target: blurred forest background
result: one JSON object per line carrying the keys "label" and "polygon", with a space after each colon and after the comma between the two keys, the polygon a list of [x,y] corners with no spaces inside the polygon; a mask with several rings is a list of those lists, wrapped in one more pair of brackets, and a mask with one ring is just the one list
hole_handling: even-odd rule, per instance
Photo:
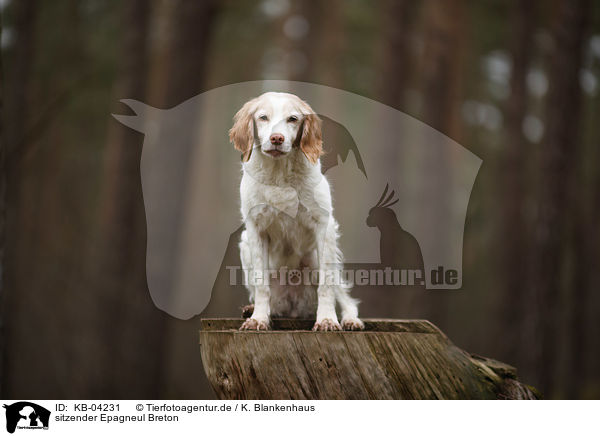
{"label": "blurred forest background", "polygon": [[[119,124],[109,114],[129,112],[118,100],[129,97],[166,109],[206,90],[235,82],[263,79],[301,80],[340,88],[380,101],[417,118],[454,139],[484,160],[470,200],[465,230],[463,290],[433,293],[422,315],[436,324],[461,348],[515,365],[522,380],[539,388],[546,398],[600,398],[600,237],[600,4],[597,0],[477,1],[458,0],[312,1],[55,0],[2,0],[1,41],[1,228],[2,285],[0,395],[5,398],[215,398],[202,371],[198,341],[199,316],[188,321],[175,320],[154,307],[147,289],[145,273],[146,229],[139,168],[143,136]],[[405,315],[398,299],[397,318]],[[240,293],[239,306],[247,297]]]}

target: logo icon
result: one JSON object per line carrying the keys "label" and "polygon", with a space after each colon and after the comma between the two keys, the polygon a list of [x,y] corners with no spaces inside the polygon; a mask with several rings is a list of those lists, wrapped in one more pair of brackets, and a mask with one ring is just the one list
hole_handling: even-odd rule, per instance
{"label": "logo icon", "polygon": [[14,433],[16,429],[48,429],[50,416],[51,412],[45,408],[34,403],[22,401],[14,403],[11,405],[2,405],[6,410],[6,428],[9,433]]}

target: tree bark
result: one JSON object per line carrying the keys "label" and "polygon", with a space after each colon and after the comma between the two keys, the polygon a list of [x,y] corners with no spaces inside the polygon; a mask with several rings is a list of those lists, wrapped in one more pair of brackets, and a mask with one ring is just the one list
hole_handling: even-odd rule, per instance
{"label": "tree bark", "polygon": [[157,5],[157,16],[159,21],[153,23],[156,43],[155,49],[156,53],[150,61],[151,75],[149,79],[149,89],[148,96],[150,104],[164,108],[170,108],[200,93],[203,89],[209,45],[213,22],[218,9],[214,0],[200,1],[188,1],[180,0],[172,1],[158,0]]}
{"label": "tree bark", "polygon": [[219,399],[269,400],[279,399],[537,399],[540,395],[533,389],[517,381],[515,368],[497,361],[469,354],[454,346],[443,333],[428,321],[378,320],[365,319],[365,332],[310,332],[315,320],[273,320],[274,331],[255,332],[239,331],[242,319],[203,319],[200,335],[201,350],[204,369]]}
{"label": "tree bark", "polygon": [[[3,307],[4,283],[5,238],[6,232],[6,162],[5,158],[6,154],[6,146],[4,128],[4,76],[3,53],[0,49],[0,307]],[[4,382],[3,381],[3,366],[4,344],[4,316],[0,309],[0,395],[2,395]],[[3,21],[2,12],[0,9],[0,42],[2,39],[2,25]]]}
{"label": "tree bark", "polygon": [[411,49],[413,42],[413,25],[417,9],[417,3],[410,0],[389,0],[382,2],[380,19],[383,24],[382,38],[383,42],[380,55],[381,75],[380,88],[378,93],[382,102],[400,110],[405,108],[406,93],[412,72],[411,61],[412,56]]}
{"label": "tree bark", "polygon": [[[420,87],[423,100],[422,119],[427,124],[456,141],[461,142],[461,122],[459,116],[463,90],[463,59],[466,27],[465,4],[463,0],[453,0],[441,2],[429,0],[423,4],[424,24],[424,46],[418,75],[421,79]],[[424,218],[431,229],[436,228],[439,224],[439,217],[444,216],[449,207],[447,203],[450,199],[445,190],[454,176],[452,172],[453,156],[445,149],[440,149],[440,162],[444,162],[435,173],[427,178],[428,187],[420,187],[430,195],[435,192],[438,211]],[[430,319],[442,328],[446,328],[449,314],[447,309],[449,293],[443,290],[432,290],[427,293],[429,307],[425,311]],[[439,250],[448,246],[448,242],[443,240],[441,235],[438,244]]]}
{"label": "tree bark", "polygon": [[[563,377],[566,399],[580,399],[585,396],[586,381],[592,377],[592,373],[588,373],[586,363],[594,361],[595,353],[588,350],[598,350],[599,341],[588,343],[590,339],[596,337],[594,330],[596,323],[595,316],[590,316],[589,307],[595,307],[593,291],[599,287],[597,268],[595,263],[600,255],[598,248],[600,244],[597,224],[600,218],[600,206],[597,200],[600,195],[600,176],[595,173],[588,179],[586,172],[587,163],[590,159],[597,162],[600,158],[597,147],[598,141],[598,130],[595,126],[598,106],[597,100],[591,102],[591,107],[587,110],[592,114],[591,121],[594,125],[582,127],[584,123],[580,121],[581,131],[591,130],[596,141],[584,141],[582,133],[579,138],[583,142],[588,142],[587,147],[581,146],[578,150],[574,150],[573,163],[573,177],[569,182],[570,198],[572,202],[572,218],[569,223],[571,250],[573,260],[571,276],[569,281],[570,291],[568,300],[569,314],[567,330],[567,338],[570,348]],[[580,115],[589,122],[590,116]],[[584,36],[587,28],[583,28]],[[588,359],[583,358],[587,353]]]}
{"label": "tree bark", "polygon": [[[159,0],[153,13],[152,25],[154,41],[153,54],[149,61],[149,72],[146,100],[152,107],[169,108],[180,104],[204,91],[206,74],[208,67],[209,51],[214,21],[219,9],[215,1]],[[152,318],[158,325],[153,332],[154,338],[137,326],[135,330],[153,342],[152,350],[160,349],[163,358],[156,360],[161,372],[156,381],[157,388],[163,395],[187,398],[193,398],[197,392],[206,391],[207,382],[202,376],[190,381],[189,374],[199,357],[194,346],[195,321],[182,321],[171,318],[161,312],[151,303],[148,290],[144,286],[144,293]],[[136,183],[140,184],[139,159],[136,169]],[[215,147],[209,147],[203,153],[219,153]],[[139,356],[147,356],[147,351],[141,351]],[[145,260],[145,244],[141,259]],[[141,195],[137,194],[137,201],[141,201]],[[187,171],[187,167],[180,170]]]}
{"label": "tree bark", "polygon": [[[164,330],[163,317],[159,315],[148,297],[145,272],[145,226],[139,169],[141,153],[141,136],[110,119],[109,123],[102,180],[102,191],[98,209],[100,216],[97,238],[97,262],[92,264],[93,289],[100,298],[99,310],[104,314],[98,321],[104,325],[95,326],[102,341],[111,346],[97,350],[97,365],[103,369],[104,377],[103,389],[106,397],[125,386],[132,397],[155,397],[160,395],[162,367],[162,361],[147,358],[142,348],[150,345],[147,338],[151,337],[153,350],[162,349],[161,336]],[[123,3],[121,10],[122,45],[118,61],[117,77],[113,89],[115,105],[114,112],[119,112],[118,100],[125,98],[145,100],[147,84],[151,1],[135,0]],[[150,384],[144,380],[154,380]]]}
{"label": "tree bark", "polygon": [[[34,47],[37,0],[22,0],[11,6],[15,7],[15,24],[14,29],[16,36],[13,46],[12,61],[5,74],[4,65],[0,65],[2,76],[2,89],[0,139],[1,178],[0,189],[1,214],[0,219],[0,312],[0,345],[0,374],[1,378],[0,391],[6,397],[10,389],[10,380],[5,376],[13,363],[9,359],[7,351],[13,341],[12,334],[15,330],[13,326],[19,321],[15,313],[15,305],[19,304],[20,298],[16,291],[17,276],[15,271],[17,264],[17,247],[7,240],[8,233],[13,234],[21,221],[19,217],[18,208],[21,197],[19,193],[22,188],[19,182],[19,168],[10,157],[19,154],[18,146],[24,138],[29,116],[28,105],[31,73],[34,56]],[[5,81],[10,83],[10,87],[5,86]],[[13,187],[12,191],[7,190],[9,186]]]}
{"label": "tree bark", "polygon": [[555,391],[557,351],[557,316],[563,278],[565,239],[567,235],[567,215],[573,206],[572,197],[576,192],[571,184],[574,178],[574,162],[581,149],[581,139],[579,133],[581,106],[581,91],[579,83],[579,73],[582,63],[584,37],[589,9],[589,0],[559,0],[557,4],[556,16],[552,31],[555,47],[550,66],[550,86],[547,105],[544,151],[541,155],[541,174],[536,239],[533,289],[535,298],[531,307],[535,312],[535,332],[530,344],[537,374],[537,384],[547,397],[552,397]]}
{"label": "tree bark", "polygon": [[[168,317],[153,305],[147,288],[145,264],[146,252],[146,227],[140,177],[141,136],[111,120],[106,156],[104,180],[105,187],[100,210],[102,214],[100,237],[103,241],[100,251],[102,262],[97,275],[105,278],[104,292],[113,296],[103,299],[105,314],[112,314],[113,322],[102,330],[106,340],[114,344],[113,357],[118,355],[119,365],[104,362],[110,374],[108,391],[117,392],[119,386],[129,386],[129,394],[138,397],[158,397],[168,390],[168,359],[147,359],[147,350],[150,346],[156,355],[167,355],[184,334],[169,331],[180,323],[170,323]],[[122,98],[134,98],[161,107],[172,107],[202,92],[206,65],[208,44],[214,9],[214,2],[159,2],[153,12],[148,1],[136,0],[124,6],[124,40],[119,78],[114,91],[116,101]],[[158,41],[155,58],[149,55],[149,42]],[[123,379],[136,372],[136,380]]]}
{"label": "tree bark", "polygon": [[512,32],[512,39],[510,49],[512,60],[512,72],[510,82],[511,91],[506,109],[506,124],[507,138],[501,174],[503,178],[501,195],[503,200],[503,218],[498,244],[502,251],[501,264],[503,282],[503,297],[500,305],[501,331],[506,359],[510,362],[515,362],[523,350],[520,344],[520,331],[523,326],[526,300],[523,295],[526,288],[527,262],[522,261],[529,249],[524,211],[526,196],[526,184],[525,171],[528,159],[528,147],[523,134],[523,122],[527,113],[528,93],[526,86],[526,79],[532,55],[535,21],[535,2],[523,0],[514,1],[510,25]]}
{"label": "tree bark", "polygon": [[424,100],[423,117],[424,121],[436,129],[455,140],[460,142],[461,135],[460,108],[463,86],[463,60],[465,44],[465,5],[463,0],[454,0],[442,2],[429,0],[424,3],[425,24],[424,47],[421,65],[423,100]]}

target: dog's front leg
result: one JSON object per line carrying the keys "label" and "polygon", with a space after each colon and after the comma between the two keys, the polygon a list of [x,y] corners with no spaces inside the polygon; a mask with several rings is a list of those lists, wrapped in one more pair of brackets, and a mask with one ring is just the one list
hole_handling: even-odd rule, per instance
{"label": "dog's front leg", "polygon": [[249,246],[251,250],[252,260],[252,270],[248,279],[254,281],[254,310],[252,316],[245,321],[240,328],[240,330],[268,330],[270,322],[270,289],[269,285],[270,275],[268,271],[269,264],[268,260],[269,246],[268,235],[262,235],[253,225],[247,225],[248,237],[250,241]]}
{"label": "dog's front leg", "polygon": [[335,307],[335,292],[334,283],[331,283],[328,276],[335,266],[336,260],[336,243],[335,238],[331,239],[331,233],[328,228],[333,222],[332,218],[329,214],[325,222],[320,223],[316,230],[317,244],[317,261],[319,272],[319,285],[317,291],[318,301],[316,321],[312,331],[330,331],[341,330],[341,326],[338,322]]}

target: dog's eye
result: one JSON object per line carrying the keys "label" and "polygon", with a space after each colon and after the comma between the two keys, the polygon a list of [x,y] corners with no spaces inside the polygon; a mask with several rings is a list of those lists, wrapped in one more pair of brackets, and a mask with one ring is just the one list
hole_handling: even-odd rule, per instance
{"label": "dog's eye", "polygon": [[289,122],[294,122],[298,121],[298,117],[294,116],[290,116],[287,120]]}
{"label": "dog's eye", "polygon": [[262,115],[258,118],[263,121],[268,121],[268,119],[267,115]]}

